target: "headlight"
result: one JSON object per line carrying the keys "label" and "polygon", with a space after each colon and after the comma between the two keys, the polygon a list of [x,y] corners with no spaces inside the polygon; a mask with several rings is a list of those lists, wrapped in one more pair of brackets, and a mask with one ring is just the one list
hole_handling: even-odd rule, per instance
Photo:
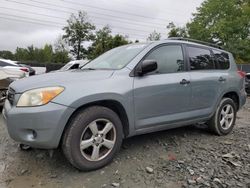
{"label": "headlight", "polygon": [[30,90],[23,93],[19,99],[17,105],[17,107],[23,107],[34,106],[38,106],[46,104],[49,102],[63,91],[65,89],[62,87],[45,87],[47,88],[42,88]]}

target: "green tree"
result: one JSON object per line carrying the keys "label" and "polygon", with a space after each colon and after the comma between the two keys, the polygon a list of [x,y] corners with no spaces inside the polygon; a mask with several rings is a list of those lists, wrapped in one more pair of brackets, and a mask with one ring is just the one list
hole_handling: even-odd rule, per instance
{"label": "green tree", "polygon": [[184,27],[178,27],[172,22],[171,21],[167,27],[168,30],[169,28],[168,37],[181,37],[186,38],[188,37],[186,28]]}
{"label": "green tree", "polygon": [[122,36],[124,35],[116,34],[116,35],[112,37],[112,39],[110,43],[110,49],[123,45],[130,43],[132,43],[127,40],[127,37]]}
{"label": "green tree", "polygon": [[161,34],[156,32],[155,30],[151,33],[150,33],[147,39],[149,41],[156,41],[161,39]]}
{"label": "green tree", "polygon": [[0,58],[14,60],[15,56],[14,55],[11,51],[3,50],[4,51],[0,51]]}
{"label": "green tree", "polygon": [[63,34],[63,39],[67,39],[66,40],[71,49],[72,54],[78,59],[85,58],[87,55],[87,51],[84,46],[82,42],[90,41],[94,39],[94,36],[93,31],[95,30],[95,26],[91,23],[88,20],[87,15],[84,11],[79,11],[77,15],[72,14],[68,20],[67,19],[68,26],[64,27],[63,29],[65,32],[64,36]]}
{"label": "green tree", "polygon": [[63,36],[59,35],[54,44],[54,47],[55,51],[68,51],[68,46],[66,42],[63,38]]}
{"label": "green tree", "polygon": [[71,58],[69,56],[67,51],[56,51],[53,55],[52,62],[56,63],[60,63],[65,64],[71,60]]}
{"label": "green tree", "polygon": [[53,60],[51,60],[55,63],[62,63],[64,64],[70,61],[72,59],[69,56],[69,54],[67,48],[68,48],[66,43],[65,40],[63,40],[62,36],[59,36],[56,41],[54,45],[54,51],[55,51],[53,55]]}
{"label": "green tree", "polygon": [[187,28],[189,37],[196,39],[210,42],[218,44],[222,46],[226,49],[234,53],[237,59],[250,62],[250,20],[250,4],[249,0],[205,0],[199,8],[197,8],[197,13],[193,14],[194,17],[191,22],[187,24]]}
{"label": "green tree", "polygon": [[38,50],[33,47],[35,46],[32,45],[30,46],[27,47],[28,58],[27,56],[28,60],[34,60],[35,59],[37,54],[38,54]]}
{"label": "green tree", "polygon": [[29,46],[26,48],[17,48],[14,55],[14,59],[18,61],[29,61],[41,63],[68,63],[66,62],[70,61],[69,54],[66,50],[60,51],[57,48],[54,52],[52,45],[48,44],[45,44],[43,48],[39,48],[32,46],[34,45]]}
{"label": "green tree", "polygon": [[42,48],[39,48],[35,47],[32,45],[27,47],[27,49],[19,48],[17,48],[16,53],[15,55],[17,60],[29,61],[33,61],[45,63],[46,62],[48,63],[52,61],[53,51],[52,46],[47,44]]}
{"label": "green tree", "polygon": [[52,45],[50,45],[46,44],[44,47],[43,52],[47,62],[51,62],[52,61],[53,53],[53,49]]}
{"label": "green tree", "polygon": [[112,39],[111,30],[109,26],[106,26],[96,32],[94,41],[93,42],[91,46],[89,47],[88,52],[88,59],[93,59],[103,53],[110,49],[110,42]]}
{"label": "green tree", "polygon": [[114,36],[111,35],[112,32],[109,26],[106,26],[96,32],[96,35],[94,40],[91,46],[89,47],[88,52],[88,59],[93,59],[97,57],[103,53],[111,49],[119,46],[124,45],[129,43],[127,39],[123,36],[118,34]]}
{"label": "green tree", "polygon": [[30,60],[29,53],[29,51],[27,49],[23,48],[21,48],[17,47],[15,53],[15,60],[21,61],[22,60],[23,61]]}

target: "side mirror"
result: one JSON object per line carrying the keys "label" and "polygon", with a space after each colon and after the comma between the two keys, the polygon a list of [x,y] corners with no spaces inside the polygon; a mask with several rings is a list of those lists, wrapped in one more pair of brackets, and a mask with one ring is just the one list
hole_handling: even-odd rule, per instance
{"label": "side mirror", "polygon": [[154,60],[144,60],[143,62],[139,64],[139,65],[136,69],[136,71],[137,75],[142,76],[147,73],[155,71],[158,67],[157,62]]}

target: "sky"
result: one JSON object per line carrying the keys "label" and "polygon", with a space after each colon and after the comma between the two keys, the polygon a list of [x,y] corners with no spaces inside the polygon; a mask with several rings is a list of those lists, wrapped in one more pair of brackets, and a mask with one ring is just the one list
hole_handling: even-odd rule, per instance
{"label": "sky", "polygon": [[42,47],[47,43],[53,45],[58,38],[64,34],[62,28],[67,25],[66,21],[72,13],[75,14],[80,10],[87,12],[90,21],[99,29],[108,24],[112,30],[113,34],[120,34],[128,36],[129,40],[135,41],[133,40],[145,41],[149,34],[154,31],[161,33],[162,39],[167,38],[167,31],[166,27],[169,22],[173,22],[178,26],[183,26],[192,19],[192,15],[204,0],[118,0],[52,0],[48,1],[40,0],[0,0],[0,50],[7,50],[14,51],[18,47],[25,48],[33,44],[36,47]]}

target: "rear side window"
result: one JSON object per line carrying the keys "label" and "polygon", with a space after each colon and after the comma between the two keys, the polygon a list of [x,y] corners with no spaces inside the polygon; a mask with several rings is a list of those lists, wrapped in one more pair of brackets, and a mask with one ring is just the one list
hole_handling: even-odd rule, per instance
{"label": "rear side window", "polygon": [[208,70],[215,69],[215,66],[211,55],[210,50],[196,47],[189,47],[191,46],[187,47],[189,57],[190,67],[191,70]]}
{"label": "rear side window", "polygon": [[214,55],[216,62],[216,68],[219,69],[228,69],[230,66],[229,56],[228,53],[223,52],[215,50],[213,50]]}
{"label": "rear side window", "polygon": [[157,68],[156,73],[174,73],[182,71],[184,71],[184,60],[182,51],[182,47],[179,45],[167,45],[165,46],[161,46],[149,53],[145,59],[146,60],[156,60],[158,65],[158,70]]}

